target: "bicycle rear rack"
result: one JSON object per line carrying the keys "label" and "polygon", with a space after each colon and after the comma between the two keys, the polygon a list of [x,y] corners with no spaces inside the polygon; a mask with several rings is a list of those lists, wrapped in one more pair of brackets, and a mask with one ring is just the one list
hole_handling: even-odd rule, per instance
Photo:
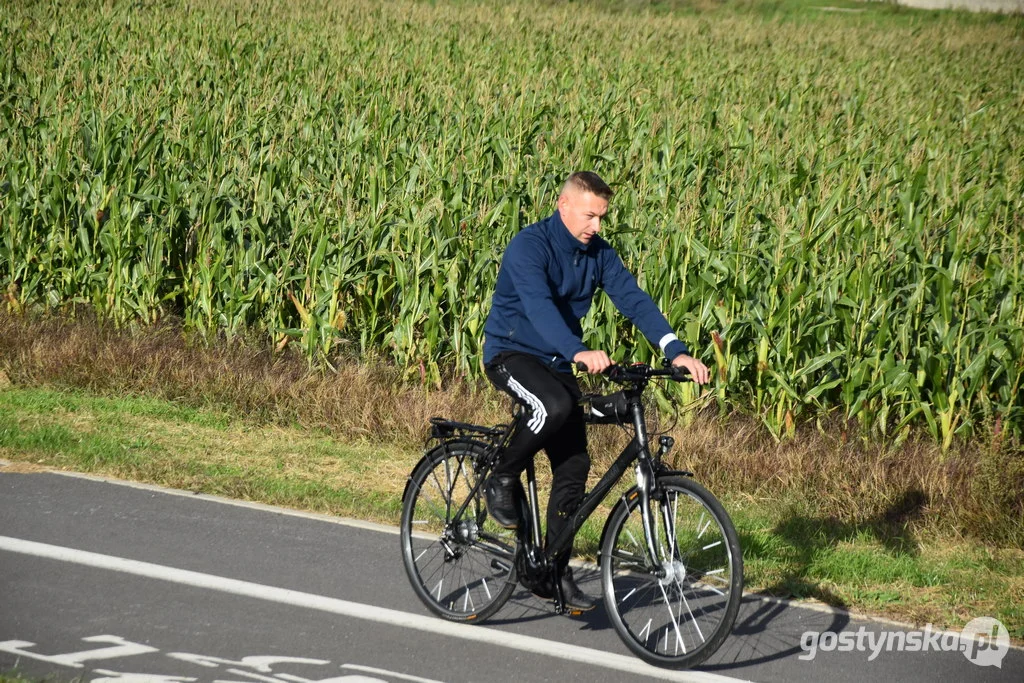
{"label": "bicycle rear rack", "polygon": [[449,420],[439,417],[432,417],[429,421],[431,425],[430,440],[438,439],[443,440],[454,438],[478,435],[494,438],[503,436],[508,430],[508,425],[502,424],[491,427]]}

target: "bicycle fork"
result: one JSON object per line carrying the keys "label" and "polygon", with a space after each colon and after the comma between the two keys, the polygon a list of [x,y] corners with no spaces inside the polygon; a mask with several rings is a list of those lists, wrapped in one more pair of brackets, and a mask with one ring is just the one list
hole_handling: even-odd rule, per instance
{"label": "bicycle fork", "polygon": [[[662,564],[659,560],[658,551],[656,545],[657,534],[656,521],[651,510],[651,492],[653,488],[654,474],[649,462],[645,459],[641,459],[636,466],[637,486],[640,498],[640,511],[642,524],[644,531],[647,552],[649,561],[655,572],[661,579]],[[666,534],[670,532],[666,519]],[[674,538],[674,532],[669,536]]]}
{"label": "bicycle fork", "polygon": [[[658,553],[657,540],[657,521],[651,509],[652,493],[655,489],[656,476],[650,458],[641,456],[636,465],[637,488],[639,493],[641,518],[646,540],[646,549],[650,563],[659,578],[665,578],[666,572],[665,565]],[[664,559],[670,561],[677,560],[675,521],[674,516],[666,505],[668,501],[658,500],[666,540],[669,546]],[[662,436],[658,457],[662,458],[672,446],[674,440]]]}

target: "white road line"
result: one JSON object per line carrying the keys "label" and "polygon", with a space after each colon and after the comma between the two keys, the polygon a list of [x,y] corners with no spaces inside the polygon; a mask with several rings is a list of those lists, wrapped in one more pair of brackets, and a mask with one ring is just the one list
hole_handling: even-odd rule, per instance
{"label": "white road line", "polygon": [[352,664],[343,664],[340,668],[348,669],[365,673],[379,674],[398,679],[412,681],[415,683],[442,683],[444,682],[405,674],[401,674],[378,668]]}
{"label": "white road line", "polygon": [[4,536],[0,536],[0,550],[61,561],[186,585],[397,626],[539,654],[620,671],[668,680],[692,683],[732,683],[740,679],[697,671],[673,671],[656,668],[635,658],[538,638],[452,622],[375,606],[149,563]]}

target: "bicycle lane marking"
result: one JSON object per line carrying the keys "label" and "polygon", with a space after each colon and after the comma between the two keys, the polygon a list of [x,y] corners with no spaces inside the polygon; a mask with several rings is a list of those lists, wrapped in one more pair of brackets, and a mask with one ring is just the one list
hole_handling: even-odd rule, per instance
{"label": "bicycle lane marking", "polygon": [[636,658],[539,638],[489,629],[485,627],[454,623],[437,618],[297,591],[134,560],[4,536],[0,536],[0,550],[70,563],[283,604],[488,644],[626,672],[686,683],[732,683],[742,680],[716,674],[694,671],[674,671],[654,667]]}

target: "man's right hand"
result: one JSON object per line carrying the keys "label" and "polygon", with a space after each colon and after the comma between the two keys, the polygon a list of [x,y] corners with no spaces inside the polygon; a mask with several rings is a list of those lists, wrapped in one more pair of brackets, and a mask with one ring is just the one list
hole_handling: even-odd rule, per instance
{"label": "man's right hand", "polygon": [[599,374],[609,367],[614,364],[606,352],[597,350],[579,352],[574,357],[572,361],[585,364],[589,374]]}

